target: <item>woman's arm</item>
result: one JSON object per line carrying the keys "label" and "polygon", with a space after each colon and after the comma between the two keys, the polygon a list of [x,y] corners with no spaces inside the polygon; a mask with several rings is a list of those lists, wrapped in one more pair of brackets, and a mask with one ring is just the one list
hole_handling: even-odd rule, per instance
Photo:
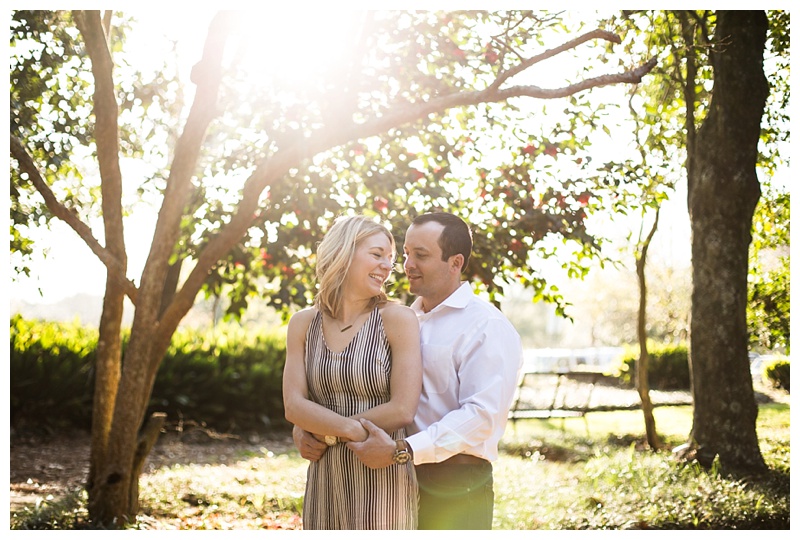
{"label": "woman's arm", "polygon": [[395,304],[391,304],[382,309],[384,328],[390,347],[392,360],[390,386],[390,401],[354,416],[353,418],[366,418],[389,433],[412,422],[419,402],[422,382],[422,364],[420,348],[419,325],[416,315],[409,307]]}
{"label": "woman's arm", "polygon": [[309,326],[316,312],[314,307],[300,311],[291,317],[287,332],[286,360],[283,376],[283,394],[286,420],[308,432],[319,436],[334,435],[344,440],[361,441],[366,439],[367,433],[357,419],[344,417],[309,399],[305,367],[305,337]]}

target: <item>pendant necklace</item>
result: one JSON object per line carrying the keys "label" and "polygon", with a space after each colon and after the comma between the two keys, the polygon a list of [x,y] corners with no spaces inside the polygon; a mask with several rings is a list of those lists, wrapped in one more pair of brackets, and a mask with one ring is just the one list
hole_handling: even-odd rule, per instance
{"label": "pendant necklace", "polygon": [[[351,328],[352,328],[353,324],[351,324],[344,327],[345,328],[340,327],[340,332],[342,333],[346,331]],[[338,322],[337,320],[337,324],[338,326]]]}
{"label": "pendant necklace", "polygon": [[358,319],[364,312],[362,310],[362,312],[358,314],[351,324],[348,325],[342,328],[338,321],[339,320],[333,319],[337,322],[336,323],[340,330],[340,333],[343,333],[353,327],[356,322]]}

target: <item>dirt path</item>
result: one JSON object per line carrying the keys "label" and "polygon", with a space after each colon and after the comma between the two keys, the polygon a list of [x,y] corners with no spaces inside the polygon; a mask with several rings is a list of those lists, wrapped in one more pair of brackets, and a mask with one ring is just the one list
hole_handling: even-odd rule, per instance
{"label": "dirt path", "polygon": [[[82,488],[88,475],[88,462],[90,450],[90,435],[84,432],[74,432],[47,437],[16,434],[12,432],[10,450],[10,508],[11,514],[27,506],[34,506],[39,499],[58,498],[69,492]],[[152,471],[166,465],[187,464],[227,463],[246,450],[256,452],[269,440],[269,447],[281,451],[293,448],[290,436],[279,437],[253,434],[245,437],[224,436],[199,430],[181,433],[171,432],[162,435],[148,458],[144,472]]]}

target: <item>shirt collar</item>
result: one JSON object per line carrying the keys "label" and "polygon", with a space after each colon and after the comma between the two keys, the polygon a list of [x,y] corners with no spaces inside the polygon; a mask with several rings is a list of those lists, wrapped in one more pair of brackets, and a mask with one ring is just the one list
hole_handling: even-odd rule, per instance
{"label": "shirt collar", "polygon": [[466,281],[461,283],[460,287],[433,309],[429,312],[425,313],[422,308],[422,297],[417,297],[410,307],[420,316],[426,315],[428,316],[439,311],[445,307],[457,309],[462,309],[466,307],[473,295],[470,284]]}

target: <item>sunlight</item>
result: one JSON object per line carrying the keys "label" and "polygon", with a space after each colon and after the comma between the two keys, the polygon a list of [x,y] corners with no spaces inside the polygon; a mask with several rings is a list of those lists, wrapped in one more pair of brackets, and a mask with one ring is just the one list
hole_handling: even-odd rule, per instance
{"label": "sunlight", "polygon": [[346,68],[343,62],[348,45],[353,46],[358,38],[352,30],[358,14],[346,10],[305,12],[291,11],[256,10],[239,13],[238,25],[241,30],[235,33],[229,50],[236,56],[232,60],[238,63],[252,81],[260,87],[271,86],[301,90],[307,87],[312,87],[321,79],[320,74]]}

